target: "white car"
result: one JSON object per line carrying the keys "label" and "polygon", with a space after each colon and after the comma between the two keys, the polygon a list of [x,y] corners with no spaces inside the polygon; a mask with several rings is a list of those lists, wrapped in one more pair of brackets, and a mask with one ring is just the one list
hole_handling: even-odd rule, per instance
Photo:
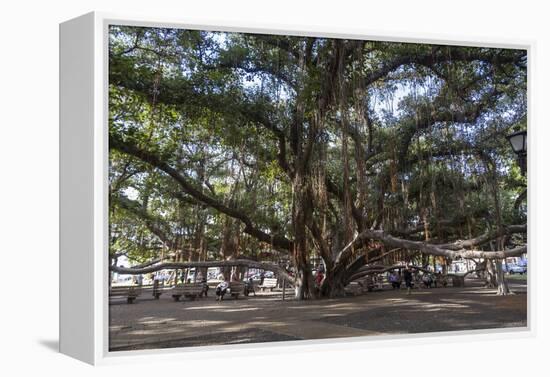
{"label": "white car", "polygon": [[525,273],[527,273],[527,268],[526,266],[514,265],[509,265],[508,268],[508,272],[511,274],[515,274],[517,273],[522,275]]}

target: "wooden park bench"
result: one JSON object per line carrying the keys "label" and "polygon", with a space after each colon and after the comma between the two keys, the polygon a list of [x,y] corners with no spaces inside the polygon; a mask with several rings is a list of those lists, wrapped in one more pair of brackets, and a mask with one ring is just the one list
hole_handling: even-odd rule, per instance
{"label": "wooden park bench", "polygon": [[137,286],[117,286],[115,287],[111,287],[109,291],[109,297],[125,297],[128,304],[132,304],[137,297],[141,294],[141,287]]}
{"label": "wooden park bench", "polygon": [[263,291],[268,288],[271,292],[277,285],[277,279],[275,278],[265,278],[263,282],[263,284],[257,286]]}
{"label": "wooden park bench", "polygon": [[238,298],[241,293],[244,294],[244,286],[245,286],[244,282],[230,282],[229,285],[230,295],[236,299],[238,299]]}
{"label": "wooden park bench", "polygon": [[204,283],[189,283],[185,284],[181,284],[171,288],[170,291],[172,297],[175,301],[179,301],[182,296],[191,300],[195,300],[198,297],[202,296],[205,290]]}
{"label": "wooden park bench", "polygon": [[455,287],[464,287],[465,285],[465,275],[467,274],[455,274],[448,276],[451,278],[452,286]]}
{"label": "wooden park bench", "polygon": [[448,277],[443,275],[435,275],[434,284],[435,282],[434,286],[437,288],[438,287],[447,287],[449,284]]}
{"label": "wooden park bench", "polygon": [[354,281],[345,286],[344,290],[346,294],[346,295],[350,295],[354,296],[359,295],[363,293],[363,286],[358,282]]}
{"label": "wooden park bench", "polygon": [[[231,281],[233,282],[229,282],[228,289],[224,295],[226,295],[224,297],[230,296],[236,299],[238,299],[239,295],[244,294],[245,285],[244,282],[236,281]],[[223,300],[223,297],[219,299]]]}
{"label": "wooden park bench", "polygon": [[247,284],[245,281],[244,285],[243,292],[245,296],[249,296],[250,293],[253,293],[254,296],[256,296],[255,293],[255,283],[251,280],[249,280]]}
{"label": "wooden park bench", "polygon": [[386,283],[385,278],[381,276],[369,276],[368,278],[364,279],[363,283],[363,287],[369,292],[371,292],[375,290],[383,290]]}
{"label": "wooden park bench", "polygon": [[159,284],[159,282],[157,281],[155,281],[152,288],[152,294],[154,298],[158,300],[163,293],[171,291],[172,287]]}

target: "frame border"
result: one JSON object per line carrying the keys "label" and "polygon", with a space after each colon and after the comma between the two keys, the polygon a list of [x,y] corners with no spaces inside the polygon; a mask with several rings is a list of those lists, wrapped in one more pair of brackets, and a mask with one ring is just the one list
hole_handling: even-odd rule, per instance
{"label": "frame border", "polygon": [[[224,358],[240,356],[243,350],[247,350],[247,355],[290,354],[297,352],[304,352],[349,350],[358,346],[362,348],[402,346],[413,338],[418,345],[453,342],[457,343],[486,340],[496,340],[516,338],[533,338],[536,334],[535,301],[536,291],[535,283],[537,274],[536,263],[537,257],[529,243],[534,242],[532,226],[536,206],[528,205],[528,239],[529,271],[527,284],[527,327],[376,336],[275,342],[234,345],[200,346],[150,350],[120,351],[109,352],[108,347],[109,336],[108,269],[108,145],[108,59],[109,26],[114,25],[209,30],[216,31],[358,39],[410,43],[421,43],[478,47],[527,49],[528,72],[527,93],[527,120],[529,149],[528,154],[528,171],[535,171],[532,159],[536,145],[535,128],[533,124],[533,84],[534,72],[533,65],[536,48],[534,40],[522,40],[506,38],[466,37],[462,35],[411,33],[306,25],[270,24],[250,22],[230,22],[223,20],[172,18],[98,12],[91,12],[83,17],[93,17],[94,53],[93,166],[93,252],[93,324],[93,359],[83,361],[102,365],[119,363]],[[535,180],[530,177],[528,187],[528,204],[534,196]],[[60,345],[63,340],[61,329],[67,326],[60,321]],[[72,231],[65,226],[60,232]],[[60,296],[60,307],[65,299]],[[65,198],[60,198],[60,202],[66,202]]]}

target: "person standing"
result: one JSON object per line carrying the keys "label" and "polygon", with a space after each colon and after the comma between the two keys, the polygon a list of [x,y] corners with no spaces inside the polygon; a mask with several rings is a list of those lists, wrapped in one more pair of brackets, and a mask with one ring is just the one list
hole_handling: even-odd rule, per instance
{"label": "person standing", "polygon": [[201,296],[207,297],[209,286],[208,286],[206,277],[199,271],[197,275],[197,281],[200,283],[202,287]]}
{"label": "person standing", "polygon": [[404,275],[403,275],[407,290],[407,294],[411,294],[411,291],[413,284],[412,282],[413,278],[412,272],[410,267],[407,267],[404,272]]}
{"label": "person standing", "polygon": [[315,282],[318,289],[320,289],[321,286],[324,279],[324,275],[322,271],[320,269],[316,274],[315,278]]}

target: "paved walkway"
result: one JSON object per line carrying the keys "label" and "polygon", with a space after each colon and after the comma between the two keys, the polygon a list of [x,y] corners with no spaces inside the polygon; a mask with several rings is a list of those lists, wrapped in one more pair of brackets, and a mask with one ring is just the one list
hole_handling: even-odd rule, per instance
{"label": "paved walkway", "polygon": [[281,293],[263,294],[237,300],[228,299],[218,303],[211,297],[194,301],[175,302],[166,294],[159,301],[140,296],[132,306],[122,301],[113,301],[110,306],[110,345],[112,351],[122,350],[179,347],[206,345],[254,343],[261,342],[379,335],[390,334],[514,327],[523,327],[527,325],[526,284],[521,281],[513,282],[513,288],[516,294],[512,296],[495,296],[495,291],[481,288],[477,282],[469,281],[466,288],[415,289],[410,296],[404,290],[372,292],[360,296],[332,299],[305,301],[281,300]]}

